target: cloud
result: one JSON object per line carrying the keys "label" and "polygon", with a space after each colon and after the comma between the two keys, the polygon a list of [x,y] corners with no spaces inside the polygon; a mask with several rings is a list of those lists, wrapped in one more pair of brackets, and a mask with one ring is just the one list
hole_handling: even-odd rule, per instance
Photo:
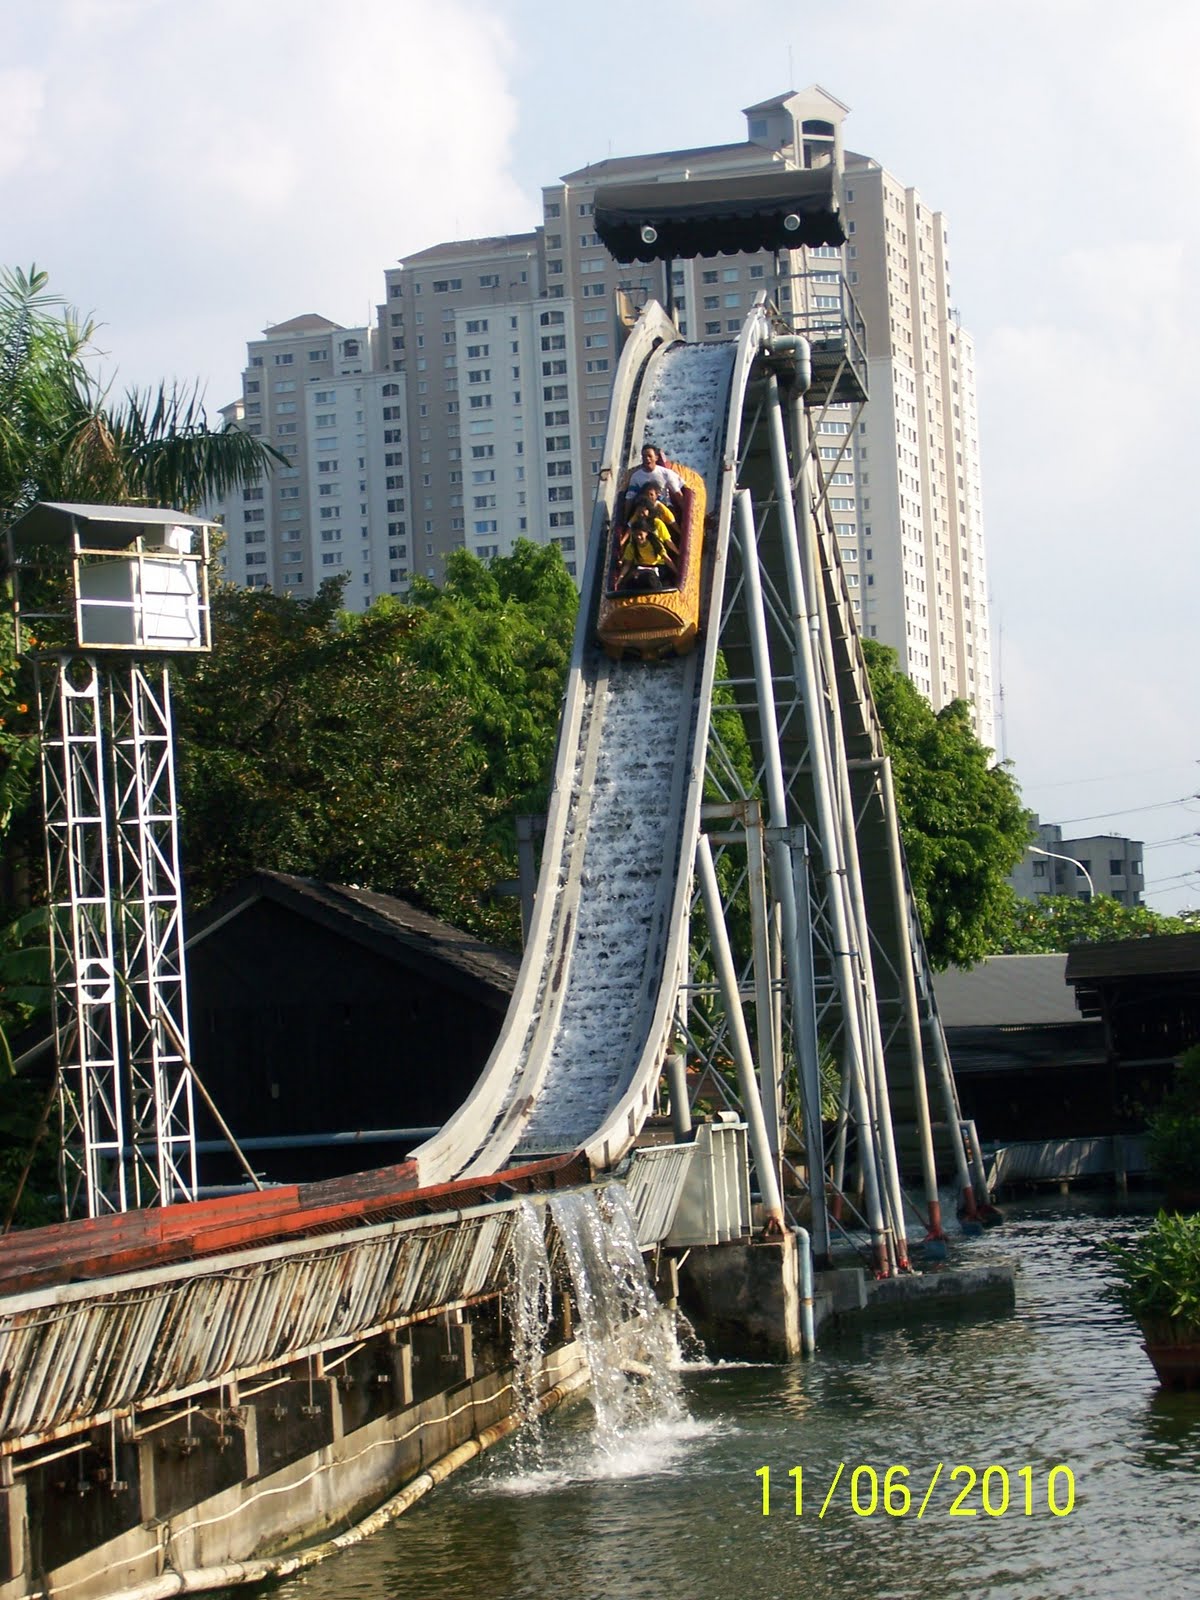
{"label": "cloud", "polygon": [[[348,0],[336,9],[312,0],[207,0],[204,6],[180,6],[172,0],[75,0],[26,39],[0,125],[36,119],[36,171],[12,159],[0,173],[0,203],[11,222],[6,249],[18,260],[36,259],[66,296],[95,309],[108,326],[104,340],[128,377],[143,383],[165,376],[213,375],[224,401],[244,360],[244,343],[267,323],[314,309],[343,322],[362,323],[382,294],[382,269],[403,254],[463,231],[502,231],[528,224],[534,207],[510,176],[510,148],[518,112],[506,80],[513,47],[506,28],[477,0]],[[226,347],[214,350],[210,335],[214,310],[226,320]]]}
{"label": "cloud", "polygon": [[35,155],[40,131],[39,122],[45,99],[45,75],[30,67],[0,68],[0,183],[13,174],[18,174]]}

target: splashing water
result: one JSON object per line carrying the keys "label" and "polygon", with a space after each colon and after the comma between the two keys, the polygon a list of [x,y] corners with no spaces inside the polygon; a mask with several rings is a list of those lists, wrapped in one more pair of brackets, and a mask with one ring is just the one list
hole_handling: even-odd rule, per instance
{"label": "splashing water", "polygon": [[[688,1458],[719,1428],[690,1418],[684,1406],[678,1373],[681,1365],[672,1316],[658,1303],[646,1273],[625,1191],[617,1184],[602,1191],[559,1194],[538,1205],[526,1199],[518,1208],[513,1237],[509,1314],[513,1337],[516,1401],[523,1420],[507,1451],[477,1481],[475,1493],[511,1496],[551,1494],[581,1483],[626,1480],[685,1471]],[[554,1317],[554,1289],[569,1291],[561,1277],[564,1267],[575,1309],[574,1329],[591,1373],[592,1426],[583,1426],[583,1408],[549,1426],[536,1412],[536,1401],[546,1382],[542,1372]]]}
{"label": "splashing water", "polygon": [[548,1203],[570,1275],[578,1318],[577,1334],[583,1346],[591,1373],[591,1396],[595,1417],[594,1443],[599,1452],[610,1455],[627,1448],[632,1432],[682,1421],[684,1412],[676,1370],[677,1354],[670,1318],[657,1301],[647,1276],[624,1191],[612,1184],[599,1197],[590,1193],[570,1193],[553,1196]]}
{"label": "splashing water", "polygon": [[529,1469],[541,1463],[542,1436],[536,1404],[541,1388],[542,1369],[552,1314],[552,1273],[545,1238],[544,1212],[526,1198],[517,1208],[512,1247],[512,1282],[509,1299],[509,1311],[513,1335],[515,1405],[521,1423],[513,1446],[521,1466]]}

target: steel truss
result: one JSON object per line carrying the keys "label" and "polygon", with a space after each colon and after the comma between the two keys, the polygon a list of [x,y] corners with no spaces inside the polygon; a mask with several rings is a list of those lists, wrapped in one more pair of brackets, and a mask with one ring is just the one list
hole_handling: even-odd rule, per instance
{"label": "steel truss", "polygon": [[59,655],[38,661],[38,703],[51,927],[54,1021],[62,1128],[60,1179],[65,1213],[94,1215],[196,1198],[197,1179],[169,682],[166,666],[110,665],[91,655]]}
{"label": "steel truss", "polygon": [[[862,1214],[878,1272],[906,1269],[909,1215],[936,1237],[941,1231],[930,1088],[940,1101],[944,1139],[965,1197],[971,1195],[956,1098],[899,838],[889,766],[870,696],[850,593],[842,570],[816,440],[830,404],[850,403],[848,441],[866,399],[848,339],[841,360],[827,338],[808,393],[779,354],[789,346],[782,325],[764,306],[761,358],[746,393],[736,453],[726,464],[736,483],[734,521],[719,627],[725,674],[714,686],[707,770],[709,796],[699,854],[714,848],[721,906],[694,907],[693,968],[681,1013],[689,1053],[703,1064],[700,1093],[746,1111],[744,1084],[720,1069],[736,1062],[737,1016],[742,1006],[750,1011],[774,1179],[782,1173],[785,1198],[808,1190],[805,1209],[818,1258],[829,1254],[831,1228],[855,1209],[845,1175],[854,1160]],[[736,992],[731,998],[715,976],[713,918],[722,919],[735,952]],[[924,1214],[909,1201],[901,1181],[908,1175],[921,1179]]]}

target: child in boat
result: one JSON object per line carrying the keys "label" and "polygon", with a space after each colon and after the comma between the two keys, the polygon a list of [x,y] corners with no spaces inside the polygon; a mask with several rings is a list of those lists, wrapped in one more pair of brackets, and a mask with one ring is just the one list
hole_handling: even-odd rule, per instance
{"label": "child in boat", "polygon": [[659,500],[657,489],[649,484],[640,494],[631,513],[623,536],[621,558],[622,566],[621,581],[628,579],[636,568],[653,569],[660,586],[663,572],[674,578],[677,574],[676,559],[679,552],[673,536],[676,529],[676,519],[670,507]]}

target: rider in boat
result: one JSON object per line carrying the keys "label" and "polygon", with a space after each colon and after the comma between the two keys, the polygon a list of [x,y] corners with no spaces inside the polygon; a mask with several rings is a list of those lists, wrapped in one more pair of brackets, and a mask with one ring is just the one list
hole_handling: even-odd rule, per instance
{"label": "rider in boat", "polygon": [[677,578],[678,547],[672,537],[676,527],[675,517],[669,506],[659,501],[657,488],[651,483],[637,499],[623,534],[620,549],[621,570],[618,582],[618,587],[635,587],[643,584],[648,587],[662,588],[664,574],[673,579]]}

